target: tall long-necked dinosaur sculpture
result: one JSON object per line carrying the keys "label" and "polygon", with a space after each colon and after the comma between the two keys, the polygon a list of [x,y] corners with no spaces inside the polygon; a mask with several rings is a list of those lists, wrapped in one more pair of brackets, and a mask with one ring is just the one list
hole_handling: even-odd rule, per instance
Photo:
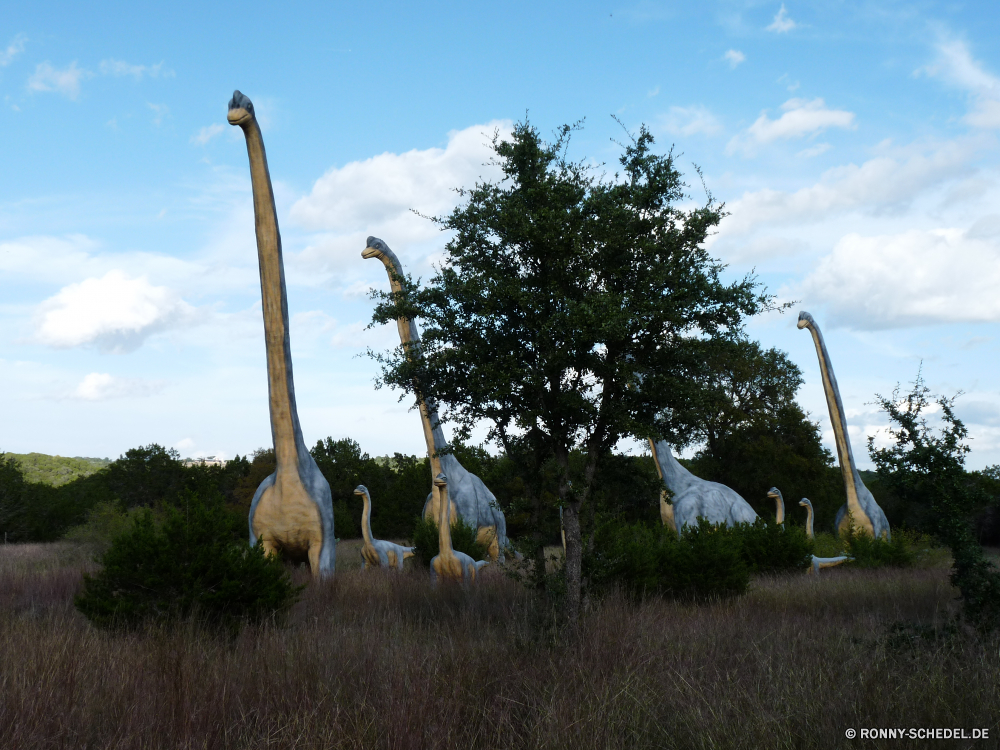
{"label": "tall long-necked dinosaur sculpture", "polygon": [[308,560],[313,577],[333,575],[335,561],[335,546],[333,510],[330,486],[305,446],[297,415],[291,363],[287,302],[280,237],[273,194],[263,141],[251,101],[238,90],[229,103],[228,122],[243,129],[249,155],[261,283],[268,377],[270,418],[276,459],[276,471],[262,482],[253,497],[249,517],[250,542],[254,545],[259,538],[267,554],[276,554],[279,550],[291,559]]}
{"label": "tall long-necked dinosaur sculpture", "polygon": [[[457,515],[476,528],[478,541],[486,547],[491,559],[503,561],[508,542],[505,517],[492,493],[479,477],[467,471],[452,453],[447,452],[448,446],[433,402],[425,401],[418,386],[417,400],[430,461],[432,478],[444,473],[448,478],[451,500]],[[396,293],[401,291],[402,266],[397,257],[383,241],[371,235],[361,256],[366,259],[376,258],[382,261],[387,271],[392,291]],[[401,317],[396,321],[401,342],[412,356],[420,357],[420,337],[415,321]],[[437,519],[440,510],[437,506],[437,495],[432,490],[425,504],[423,514],[424,519]]]}
{"label": "tall long-necked dinosaur sculpture", "polygon": [[[827,558],[822,558],[812,555],[810,568],[806,572],[810,574],[818,574],[820,569],[832,567],[842,564],[854,558],[845,555]],[[808,498],[801,498],[799,505],[807,508],[806,531],[808,539],[814,539],[814,511],[811,503]]]}
{"label": "tall long-necked dinosaur sculpture", "polygon": [[882,537],[891,538],[891,532],[885,514],[861,479],[854,461],[844,410],[838,386],[822,334],[814,319],[808,312],[802,311],[799,315],[797,325],[799,329],[808,328],[812,335],[818,356],[824,390],[835,436],[838,458],[845,484],[847,502],[837,513],[835,527],[838,533],[847,531],[853,520],[855,528],[866,531],[875,538]]}
{"label": "tall long-necked dinosaur sculpture", "polygon": [[414,556],[415,548],[396,544],[388,541],[375,539],[372,533],[370,521],[371,517],[371,502],[369,490],[363,485],[359,485],[354,491],[355,495],[361,496],[363,500],[362,527],[363,545],[361,549],[363,570],[368,565],[379,567],[395,567],[399,570],[403,570],[403,562],[405,558]]}
{"label": "tall long-necked dinosaur sculpture", "polygon": [[467,554],[453,549],[451,535],[451,511],[452,503],[449,499],[447,476],[439,474],[435,477],[433,493],[437,496],[437,506],[439,510],[437,521],[439,533],[439,554],[432,559],[430,569],[432,584],[436,585],[439,580],[448,580],[461,581],[466,584],[474,582],[477,572],[487,561],[476,562]]}
{"label": "tall long-necked dinosaur sculpture", "polygon": [[784,505],[782,493],[777,487],[773,487],[767,492],[767,497],[774,499],[776,503],[776,523],[784,529]]}
{"label": "tall long-necked dinosaur sculpture", "polygon": [[731,526],[737,523],[752,523],[757,519],[757,515],[750,505],[737,493],[727,486],[696,477],[675,459],[666,441],[650,441],[654,460],[660,478],[673,495],[672,502],[668,504],[665,492],[661,492],[660,502],[661,518],[664,524],[675,530],[679,535],[685,526],[697,526],[699,518],[704,518],[712,524],[724,524]]}

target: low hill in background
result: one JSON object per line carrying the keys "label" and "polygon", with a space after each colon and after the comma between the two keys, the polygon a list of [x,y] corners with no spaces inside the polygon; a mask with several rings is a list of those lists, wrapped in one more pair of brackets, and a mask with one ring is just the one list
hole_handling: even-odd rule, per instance
{"label": "low hill in background", "polygon": [[107,458],[73,457],[54,456],[37,453],[22,454],[6,453],[5,456],[15,459],[20,466],[27,480],[31,482],[47,484],[53,486],[60,486],[80,478],[92,475],[110,464],[111,460]]}

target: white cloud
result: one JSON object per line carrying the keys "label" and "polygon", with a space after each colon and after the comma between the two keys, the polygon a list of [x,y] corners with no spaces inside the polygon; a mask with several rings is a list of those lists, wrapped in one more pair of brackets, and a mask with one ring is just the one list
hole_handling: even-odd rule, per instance
{"label": "white cloud", "polygon": [[151,285],[145,277],[131,278],[121,271],[114,269],[101,278],[91,278],[65,287],[40,305],[37,322],[36,341],[55,348],[65,348],[95,344],[102,352],[125,353],[136,350],[149,336],[192,318],[194,309],[170,289]]}
{"label": "white cloud", "polygon": [[939,323],[1000,321],[1000,297],[995,293],[1000,284],[1000,245],[994,240],[979,239],[958,228],[912,230],[898,234],[867,237],[852,233],[843,237],[828,256],[824,257],[795,293],[807,303],[826,305],[831,323],[857,329],[872,330]]}
{"label": "white cloud", "polygon": [[802,150],[796,154],[797,157],[806,158],[811,158],[822,154],[829,150],[832,146],[828,143],[820,143],[815,146]]}
{"label": "white cloud", "polygon": [[967,123],[978,128],[1000,128],[1000,79],[984,69],[981,63],[973,59],[967,45],[964,41],[952,38],[943,38],[936,46],[937,57],[933,63],[917,71],[940,78],[950,84],[965,90],[971,94],[973,101],[973,108],[964,118]]}
{"label": "white cloud", "polygon": [[483,173],[495,173],[496,169],[483,166],[492,153],[489,143],[495,129],[504,134],[510,132],[511,124],[503,120],[448,133],[447,147],[408,151],[402,154],[384,153],[366,160],[332,168],[316,181],[310,194],[296,201],[289,212],[293,220],[308,229],[346,231],[373,228],[414,208],[427,215],[449,210],[458,201],[453,189],[460,186],[471,187]]}
{"label": "white cloud", "polygon": [[116,77],[131,76],[138,82],[145,76],[156,78],[161,76],[170,78],[174,75],[173,71],[163,69],[163,62],[151,66],[130,64],[124,61],[111,59],[102,60],[99,66],[100,72],[105,75],[111,75]]}
{"label": "white cloud", "polygon": [[647,92],[647,97],[651,98],[657,96],[660,92],[660,86],[658,85],[652,89]]}
{"label": "white cloud", "polygon": [[161,390],[165,384],[161,381],[152,381],[128,378],[119,378],[106,373],[94,373],[87,374],[70,396],[76,399],[90,401],[103,401],[116,398],[137,397],[143,397],[153,395]]}
{"label": "white cloud", "polygon": [[744,53],[738,50],[730,49],[724,54],[723,58],[729,63],[730,67],[734,69],[745,61],[746,57]]}
{"label": "white cloud", "polygon": [[190,137],[190,142],[200,145],[205,145],[213,138],[221,134],[225,130],[225,126],[220,123],[215,123],[208,126],[202,127],[197,134]]}
{"label": "white cloud", "polygon": [[773,19],[772,23],[765,29],[777,33],[787,33],[795,28],[799,25],[788,16],[786,8],[783,3]]}
{"label": "white cloud", "polygon": [[726,203],[730,215],[724,219],[720,228],[720,235],[743,235],[763,223],[787,224],[814,221],[848,210],[861,210],[872,213],[898,209],[926,190],[967,172],[978,147],[974,141],[947,142],[933,150],[916,147],[894,151],[883,148],[884,153],[858,165],[852,164],[836,167],[825,172],[818,183],[794,192],[765,189],[746,193],[738,199]]}
{"label": "white cloud", "polygon": [[833,110],[826,108],[824,100],[820,98],[809,100],[794,98],[785,102],[781,108],[784,112],[780,118],[771,121],[765,110],[745,132],[734,137],[727,146],[726,153],[730,155],[741,150],[747,155],[755,153],[757,147],[778,140],[797,138],[821,132],[831,127],[850,129],[854,127],[854,113],[843,110]]}
{"label": "white cloud", "polygon": [[29,77],[27,86],[30,91],[49,92],[58,92],[72,100],[76,100],[80,91],[80,83],[82,79],[91,77],[92,73],[86,70],[78,68],[75,60],[66,68],[61,70],[54,68],[48,61],[38,64],[34,73]]}
{"label": "white cloud", "polygon": [[10,64],[24,49],[27,38],[22,34],[18,34],[4,50],[0,51],[0,67],[4,67]]}
{"label": "white cloud", "polygon": [[721,131],[722,127],[717,118],[705,107],[701,105],[694,105],[687,107],[672,106],[667,114],[661,116],[660,121],[662,128],[667,132],[673,135],[689,136],[701,133],[711,135]]}

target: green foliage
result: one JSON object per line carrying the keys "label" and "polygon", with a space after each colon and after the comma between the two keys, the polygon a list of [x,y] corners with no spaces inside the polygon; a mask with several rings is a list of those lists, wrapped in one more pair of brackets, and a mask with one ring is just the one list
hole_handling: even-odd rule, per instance
{"label": "green foliage", "polygon": [[24,473],[25,478],[28,482],[47,484],[53,486],[60,486],[82,477],[90,476],[110,464],[110,460],[98,458],[52,456],[38,453],[18,454],[8,453],[6,457],[15,459]]}
{"label": "green foliage", "polygon": [[[420,565],[429,567],[432,559],[440,553],[438,524],[432,520],[419,518],[413,530],[413,543],[416,548],[415,555]],[[452,549],[469,555],[474,560],[479,561],[487,558],[487,549],[477,541],[477,529],[463,519],[459,518],[451,525]]]}
{"label": "green foliage", "polygon": [[137,508],[126,509],[119,501],[101,501],[91,508],[84,523],[69,529],[64,536],[65,540],[85,544],[93,548],[97,553],[102,554],[108,549],[115,538],[129,532],[133,529],[138,518],[142,515],[143,509]]}
{"label": "green foliage", "polygon": [[909,539],[901,530],[893,531],[891,542],[881,538],[875,539],[869,533],[861,532],[845,537],[846,547],[844,553],[852,557],[851,564],[861,568],[896,567],[911,567],[914,561],[914,555],[910,548]]}
{"label": "green foliage", "polygon": [[745,592],[749,583],[750,571],[742,556],[740,542],[726,527],[714,527],[702,518],[698,527],[686,527],[680,538],[671,530],[659,525],[643,523],[625,524],[610,522],[602,525],[595,537],[595,553],[586,560],[590,580],[599,588],[615,583],[636,598],[658,595],[699,600],[737,595]]}
{"label": "green foliage", "polygon": [[191,617],[234,633],[247,621],[259,621],[281,615],[294,602],[300,589],[294,587],[280,562],[264,555],[262,546],[248,547],[245,541],[245,520],[227,511],[220,503],[206,503],[192,493],[176,507],[167,507],[163,524],[158,528],[149,509],[141,510],[128,531],[116,537],[100,560],[103,569],[93,576],[85,575],[83,591],[76,599],[76,607],[96,625],[111,628],[131,628],[150,621],[175,621]]}
{"label": "green foliage", "polygon": [[809,565],[813,551],[813,543],[806,535],[804,528],[788,525],[785,529],[775,523],[766,524],[759,517],[754,524],[744,523],[738,524],[726,532],[733,536],[740,548],[740,554],[749,571],[754,574],[793,571],[802,571]]}
{"label": "green foliage", "polygon": [[890,399],[877,396],[877,401],[890,420],[889,434],[895,443],[885,448],[875,449],[873,438],[869,438],[869,452],[876,466],[879,478],[901,501],[926,509],[926,530],[932,530],[940,540],[950,548],[954,560],[951,579],[962,595],[964,612],[969,621],[985,632],[1000,627],[1000,570],[986,558],[972,531],[972,516],[987,503],[982,492],[982,484],[964,470],[964,460],[970,449],[966,442],[968,431],[954,412],[955,398],[937,397],[933,400],[940,408],[940,424],[936,430],[927,425],[926,414],[932,400],[919,371],[911,392],[901,399],[896,388]]}
{"label": "green foliage", "polygon": [[845,549],[845,542],[840,536],[829,532],[816,532],[813,542],[813,554],[819,557],[834,557],[846,554]]}

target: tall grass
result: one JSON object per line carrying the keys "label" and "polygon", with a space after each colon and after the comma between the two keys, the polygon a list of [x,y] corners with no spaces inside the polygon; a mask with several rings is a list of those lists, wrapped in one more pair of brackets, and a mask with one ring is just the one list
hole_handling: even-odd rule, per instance
{"label": "tall grass", "polygon": [[595,603],[572,638],[553,627],[549,612],[494,565],[484,569],[471,591],[449,586],[433,591],[423,571],[340,570],[333,581],[309,585],[284,627],[249,626],[233,641],[188,625],[121,634],[99,632],[71,607],[85,560],[49,546],[0,548],[0,746],[15,748],[660,748],[842,748],[847,727],[989,727],[998,736],[1000,637],[983,638],[951,625],[956,593],[942,569],[827,570],[818,578],[802,575],[757,578],[743,597],[698,606],[652,599],[638,604],[615,592]]}

